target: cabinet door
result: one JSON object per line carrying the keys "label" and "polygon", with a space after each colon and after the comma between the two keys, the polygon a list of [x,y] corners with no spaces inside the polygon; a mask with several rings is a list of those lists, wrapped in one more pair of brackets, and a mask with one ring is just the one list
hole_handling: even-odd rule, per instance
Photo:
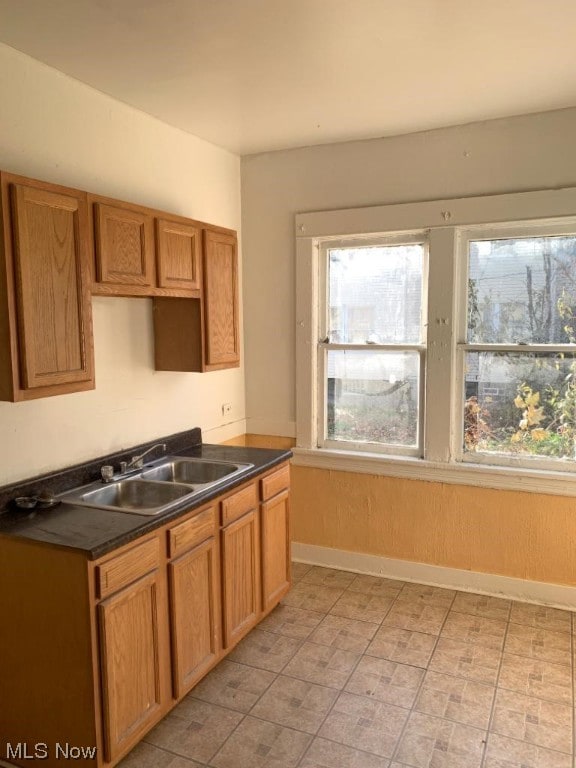
{"label": "cabinet door", "polygon": [[53,191],[31,181],[25,184],[11,184],[13,234],[20,362],[20,386],[25,390],[53,387],[49,392],[39,391],[35,396],[93,388],[93,358],[90,305],[88,289],[87,231],[87,207],[85,194],[73,190]]}
{"label": "cabinet door", "polygon": [[[153,217],[149,214],[131,207],[123,207],[121,203],[109,204],[97,202],[93,204],[96,268],[96,278],[98,283],[105,284],[108,288],[107,293],[129,294],[128,286],[151,289],[155,285],[154,236]],[[110,286],[118,286],[118,291],[110,291]]]}
{"label": "cabinet door", "polygon": [[260,570],[258,517],[255,509],[222,530],[223,617],[224,621],[223,633],[224,647],[229,649],[254,626],[260,613]]}
{"label": "cabinet door", "polygon": [[204,306],[205,328],[205,366],[206,370],[238,366],[240,361],[239,337],[237,251],[237,241],[235,236],[205,229],[204,236]]}
{"label": "cabinet door", "polygon": [[158,287],[166,289],[173,289],[183,296],[199,297],[201,284],[200,262],[201,248],[201,230],[192,224],[157,219],[157,273]]}
{"label": "cabinet door", "polygon": [[261,505],[261,535],[262,557],[262,600],[264,613],[270,611],[289,590],[291,581],[290,566],[289,491],[284,491]]}
{"label": "cabinet door", "polygon": [[211,538],[174,562],[169,564],[173,665],[173,685],[175,698],[179,698],[190,690],[216,660],[221,650],[220,625],[220,576],[217,539]]}
{"label": "cabinet door", "polygon": [[167,614],[165,581],[157,570],[98,605],[100,640],[100,655],[106,760],[111,761],[137,742],[144,732],[165,713],[170,699],[169,675],[170,661],[167,640]]}

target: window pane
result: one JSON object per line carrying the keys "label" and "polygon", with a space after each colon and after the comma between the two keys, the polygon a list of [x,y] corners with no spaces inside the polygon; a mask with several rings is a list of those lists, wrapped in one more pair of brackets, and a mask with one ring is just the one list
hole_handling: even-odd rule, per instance
{"label": "window pane", "polygon": [[327,436],[329,440],[372,443],[416,447],[418,439],[419,375],[419,354],[414,352],[350,351],[330,350],[328,354],[327,367]]}
{"label": "window pane", "polygon": [[421,343],[421,296],[422,290],[423,244],[409,245],[343,248],[329,249],[329,340],[334,343],[379,343],[383,344],[400,343]]}
{"label": "window pane", "polygon": [[467,342],[472,343],[567,343],[575,340],[574,336],[576,305],[576,237],[545,237],[470,241],[469,247]]}
{"label": "window pane", "polygon": [[464,446],[465,452],[516,456],[524,458],[541,457],[556,459],[574,459],[576,435],[576,355],[553,354],[479,353],[466,353]]}

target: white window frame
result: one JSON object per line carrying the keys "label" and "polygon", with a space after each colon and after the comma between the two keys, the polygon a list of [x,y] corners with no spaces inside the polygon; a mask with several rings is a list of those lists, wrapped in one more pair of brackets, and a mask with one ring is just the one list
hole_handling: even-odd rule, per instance
{"label": "white window frame", "polygon": [[[576,218],[564,222],[560,221],[553,224],[536,222],[507,224],[496,227],[473,227],[459,230],[457,248],[457,303],[459,310],[456,314],[457,324],[455,394],[453,415],[455,427],[454,434],[457,441],[453,447],[453,453],[457,460],[469,463],[506,466],[527,469],[531,468],[558,471],[563,467],[562,462],[536,457],[495,456],[479,452],[474,454],[465,452],[462,443],[464,424],[464,376],[466,352],[501,351],[524,353],[544,353],[551,354],[558,352],[576,353],[576,344],[494,344],[466,343],[467,329],[468,243],[473,240],[488,240],[570,235],[576,236]],[[567,464],[562,471],[576,473],[576,461],[571,466]]]}
{"label": "white window frame", "polygon": [[[318,267],[320,289],[318,299],[318,320],[317,387],[318,401],[316,439],[318,447],[337,450],[341,449],[397,455],[423,457],[423,439],[424,389],[426,378],[426,335],[428,246],[426,232],[416,233],[388,234],[378,237],[325,239],[318,243],[319,249]],[[336,343],[328,340],[329,290],[328,263],[329,251],[335,248],[346,248],[378,246],[384,247],[415,244],[423,245],[421,306],[420,311],[421,342],[413,344],[406,343],[390,344],[362,344]],[[358,350],[370,352],[387,351],[401,352],[406,351],[417,352],[419,356],[419,377],[417,443],[415,447],[386,444],[381,444],[331,440],[327,436],[327,359],[329,350]]]}
{"label": "white window frame", "polygon": [[[505,462],[487,464],[470,456],[464,462],[461,449],[463,397],[459,388],[461,381],[462,327],[454,328],[454,318],[463,316],[462,272],[459,245],[463,230],[477,232],[496,228],[502,238],[502,225],[509,225],[511,231],[544,231],[547,224],[555,234],[562,234],[561,226],[574,232],[570,217],[576,220],[576,188],[563,189],[362,208],[300,214],[296,216],[296,367],[297,446],[294,450],[296,464],[307,466],[453,483],[576,496],[576,472],[559,469],[557,461],[551,469],[513,466]],[[318,447],[318,422],[320,402],[318,387],[319,335],[320,243],[332,239],[346,239],[428,232],[431,266],[428,276],[427,374],[425,400],[435,405],[424,410],[424,458],[322,448]]]}

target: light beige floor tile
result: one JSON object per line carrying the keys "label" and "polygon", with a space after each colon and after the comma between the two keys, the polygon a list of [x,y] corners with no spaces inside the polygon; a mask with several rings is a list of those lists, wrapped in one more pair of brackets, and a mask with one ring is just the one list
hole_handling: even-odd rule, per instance
{"label": "light beige floor tile", "polygon": [[416,711],[484,729],[488,728],[495,691],[495,687],[461,678],[428,670],[414,707]]}
{"label": "light beige floor tile", "polygon": [[572,704],[572,677],[570,668],[566,666],[510,654],[504,654],[498,682],[499,687],[538,697],[568,704]]}
{"label": "light beige floor tile", "polygon": [[294,586],[283,602],[255,629],[119,764],[119,768],[201,768],[209,763],[216,768],[527,768],[572,768],[572,740],[575,711],[572,706],[572,632],[576,633],[576,613],[539,606],[297,563],[293,565]]}
{"label": "light beige floor tile", "polygon": [[363,697],[347,693],[342,693],[319,732],[318,736],[384,757],[391,757],[409,713],[404,709]]}
{"label": "light beige floor tile", "polygon": [[515,602],[512,605],[510,620],[513,623],[525,625],[552,631],[558,631],[571,632],[571,612],[544,606]]}
{"label": "light beige floor tile", "polygon": [[366,652],[370,655],[420,667],[427,667],[435,647],[437,640],[435,636],[394,627],[383,626],[378,630]]}
{"label": "light beige floor tile", "polygon": [[493,619],[454,612],[449,612],[440,636],[452,639],[496,649],[501,650],[503,646],[507,627],[506,622],[498,619]]}
{"label": "light beige floor tile", "polygon": [[300,639],[306,639],[320,623],[324,617],[325,614],[306,610],[281,603],[265,618],[259,623],[258,628],[262,630]]}
{"label": "light beige floor tile", "polygon": [[447,608],[449,609],[453,602],[456,592],[452,590],[414,583],[406,583],[399,595],[398,599],[404,601],[412,601],[436,607]]}
{"label": "light beige floor tile", "polygon": [[153,729],[145,738],[145,742],[202,763],[209,761],[219,749],[243,718],[243,714],[192,698],[188,696]]}
{"label": "light beige floor tile", "polygon": [[346,588],[354,581],[356,574],[340,570],[327,568],[318,566],[313,566],[302,578],[302,582],[325,586],[340,588]]}
{"label": "light beige floor tile", "polygon": [[429,665],[430,669],[490,684],[496,683],[502,655],[500,650],[479,645],[475,645],[443,637],[440,637]]}
{"label": "light beige floor tile", "polygon": [[329,645],[339,649],[361,653],[365,651],[377,630],[377,626],[373,623],[351,619],[328,614],[310,636],[308,641],[325,645]]}
{"label": "light beige floor tile", "polygon": [[413,713],[402,736],[395,758],[398,762],[419,768],[479,768],[482,759],[486,735],[483,730],[419,713]]}
{"label": "light beige floor tile", "polygon": [[289,677],[281,676],[272,685],[252,710],[251,715],[272,722],[312,734],[316,733],[337,697],[339,693],[332,689]]}
{"label": "light beige floor tile", "polygon": [[118,764],[118,768],[202,768],[202,764],[173,754],[165,751],[147,743],[141,742]]}
{"label": "light beige floor tile", "polygon": [[291,661],[285,668],[283,673],[307,681],[339,689],[343,688],[360,658],[360,654],[314,643],[305,643],[295,655]]}
{"label": "light beige floor tile", "polygon": [[310,571],[313,566],[305,563],[291,562],[291,571],[293,584],[302,579],[303,576]]}
{"label": "light beige floor tile", "polygon": [[358,592],[373,596],[395,599],[404,587],[404,582],[400,581],[367,575],[357,575],[353,582],[348,586],[348,591]]}
{"label": "light beige floor tile", "polygon": [[525,742],[515,740],[491,733],[488,739],[485,761],[483,768],[572,768],[572,761],[569,755],[551,751]]}
{"label": "light beige floor tile", "polygon": [[504,648],[505,652],[560,664],[571,665],[571,639],[569,634],[562,632],[556,632],[510,623]]}
{"label": "light beige floor tile", "polygon": [[389,611],[393,601],[389,598],[368,595],[356,592],[346,591],[332,607],[330,611],[331,614],[353,619],[372,622],[379,624]]}
{"label": "light beige floor tile", "polygon": [[301,758],[311,741],[311,736],[304,733],[275,724],[247,716],[209,764],[217,768],[296,768]]}
{"label": "light beige floor tile", "polygon": [[497,619],[508,621],[511,607],[511,601],[499,598],[471,593],[458,592],[452,606],[452,611],[488,618]]}
{"label": "light beige floor tile", "polygon": [[410,708],[414,702],[424,675],[424,670],[419,668],[398,663],[383,659],[364,656],[360,661],[347,684],[345,690],[352,693],[369,697],[398,706]]}
{"label": "light beige floor tile", "polygon": [[301,641],[297,639],[264,631],[259,629],[253,629],[236,647],[228,656],[228,660],[276,672],[281,671],[301,646]]}
{"label": "light beige floor tile", "polygon": [[193,689],[191,693],[193,697],[235,710],[247,713],[267,689],[276,677],[275,673],[253,668],[224,659],[202,680]]}
{"label": "light beige floor tile", "polygon": [[572,749],[573,711],[571,707],[559,703],[546,701],[510,691],[498,690],[495,703],[491,731],[549,749],[570,753]]}
{"label": "light beige floor tile", "polygon": [[330,609],[343,594],[344,590],[340,588],[317,585],[300,581],[292,587],[292,588],[283,599],[284,604],[311,611],[327,613]]}
{"label": "light beige floor tile", "polygon": [[360,751],[354,748],[316,737],[313,742],[299,768],[389,768],[389,762],[386,758]]}
{"label": "light beige floor tile", "polygon": [[404,629],[435,635],[439,634],[448,612],[447,608],[429,605],[411,600],[402,601],[397,600],[392,607],[384,619],[383,624],[386,626],[395,626]]}

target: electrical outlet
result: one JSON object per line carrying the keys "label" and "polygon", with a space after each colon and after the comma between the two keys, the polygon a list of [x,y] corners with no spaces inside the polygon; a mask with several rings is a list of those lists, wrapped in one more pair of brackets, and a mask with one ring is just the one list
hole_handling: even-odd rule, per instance
{"label": "electrical outlet", "polygon": [[222,403],[222,414],[223,416],[227,416],[231,414],[232,410],[232,404],[228,403],[224,403],[223,405]]}

